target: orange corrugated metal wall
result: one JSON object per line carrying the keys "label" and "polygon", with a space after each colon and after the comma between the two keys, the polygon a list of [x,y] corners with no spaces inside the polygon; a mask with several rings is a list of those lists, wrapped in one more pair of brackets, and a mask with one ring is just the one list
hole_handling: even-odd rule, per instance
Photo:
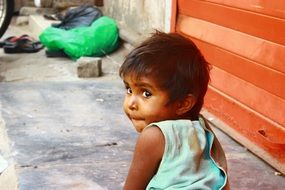
{"label": "orange corrugated metal wall", "polygon": [[173,0],[172,23],[172,30],[190,38],[196,43],[207,59],[213,66],[211,73],[211,81],[205,101],[205,108],[229,126],[230,130],[224,129],[224,131],[232,131],[230,135],[245,137],[250,143],[240,142],[247,146],[254,152],[283,173],[285,173],[285,0],[272,0],[272,1],[260,0]]}

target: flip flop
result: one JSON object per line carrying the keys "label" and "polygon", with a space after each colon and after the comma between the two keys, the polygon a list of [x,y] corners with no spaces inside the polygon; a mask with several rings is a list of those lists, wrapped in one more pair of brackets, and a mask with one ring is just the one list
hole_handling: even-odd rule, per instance
{"label": "flip flop", "polygon": [[23,37],[19,39],[14,43],[12,44],[5,44],[3,48],[5,53],[10,53],[8,54],[15,53],[34,53],[39,51],[44,48],[43,44],[42,44],[38,41],[34,41],[29,37]]}
{"label": "flip flop", "polygon": [[4,45],[12,43],[16,43],[14,42],[19,38],[15,36],[11,36],[5,39],[3,40],[5,41],[0,41],[0,47],[1,49]]}
{"label": "flip flop", "polygon": [[2,41],[0,41],[0,48],[4,47],[6,45],[12,44],[16,43],[17,40],[28,37],[28,35],[24,34],[26,35],[23,35],[19,37],[15,36],[11,36],[7,38]]}

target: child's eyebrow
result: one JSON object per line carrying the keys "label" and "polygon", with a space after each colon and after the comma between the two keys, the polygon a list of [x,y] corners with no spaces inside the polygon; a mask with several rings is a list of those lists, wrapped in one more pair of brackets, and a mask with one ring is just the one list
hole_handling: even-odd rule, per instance
{"label": "child's eyebrow", "polygon": [[[142,82],[139,81],[139,82],[134,83],[134,87],[135,86],[142,88],[147,88],[154,89],[154,87],[148,83]],[[129,83],[127,81],[123,80],[123,83],[127,86],[129,86]]]}
{"label": "child's eyebrow", "polygon": [[124,79],[123,82],[125,85],[128,85],[128,81],[127,83]]}
{"label": "child's eyebrow", "polygon": [[142,88],[148,88],[152,89],[155,88],[151,85],[147,83],[142,82],[138,82],[137,84],[136,82],[136,86],[138,86]]}

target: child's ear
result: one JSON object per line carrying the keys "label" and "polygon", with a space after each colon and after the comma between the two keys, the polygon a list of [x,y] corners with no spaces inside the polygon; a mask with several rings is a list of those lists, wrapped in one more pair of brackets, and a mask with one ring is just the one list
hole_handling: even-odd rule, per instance
{"label": "child's ear", "polygon": [[185,98],[179,101],[178,104],[176,112],[177,115],[182,115],[186,113],[187,112],[192,109],[192,108],[195,104],[196,102],[194,96],[192,94],[188,94]]}

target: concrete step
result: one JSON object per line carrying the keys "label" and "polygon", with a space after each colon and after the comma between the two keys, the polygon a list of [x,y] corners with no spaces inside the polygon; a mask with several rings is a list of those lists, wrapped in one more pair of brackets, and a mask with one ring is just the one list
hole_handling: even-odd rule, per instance
{"label": "concrete step", "polygon": [[[50,10],[45,11],[41,10],[42,11],[36,11],[33,9],[30,10],[26,9],[23,14],[31,14],[29,17],[29,27],[32,33],[37,37],[40,35],[43,30],[50,26],[51,26],[51,24],[60,22],[61,21],[57,21],[49,20],[43,17],[43,13],[46,12],[52,13],[51,12]],[[134,47],[139,45],[142,41],[148,37],[149,36],[139,34],[129,28],[122,23],[117,23],[119,30],[119,35],[121,39],[129,44]],[[42,14],[37,14],[37,12],[39,12]]]}
{"label": "concrete step", "polygon": [[30,30],[35,36],[39,36],[42,32],[45,29],[50,26],[51,26],[52,23],[55,23],[59,21],[54,21],[45,19],[43,16],[44,15],[30,15],[29,18],[29,22],[28,22],[29,24],[28,25]]}

